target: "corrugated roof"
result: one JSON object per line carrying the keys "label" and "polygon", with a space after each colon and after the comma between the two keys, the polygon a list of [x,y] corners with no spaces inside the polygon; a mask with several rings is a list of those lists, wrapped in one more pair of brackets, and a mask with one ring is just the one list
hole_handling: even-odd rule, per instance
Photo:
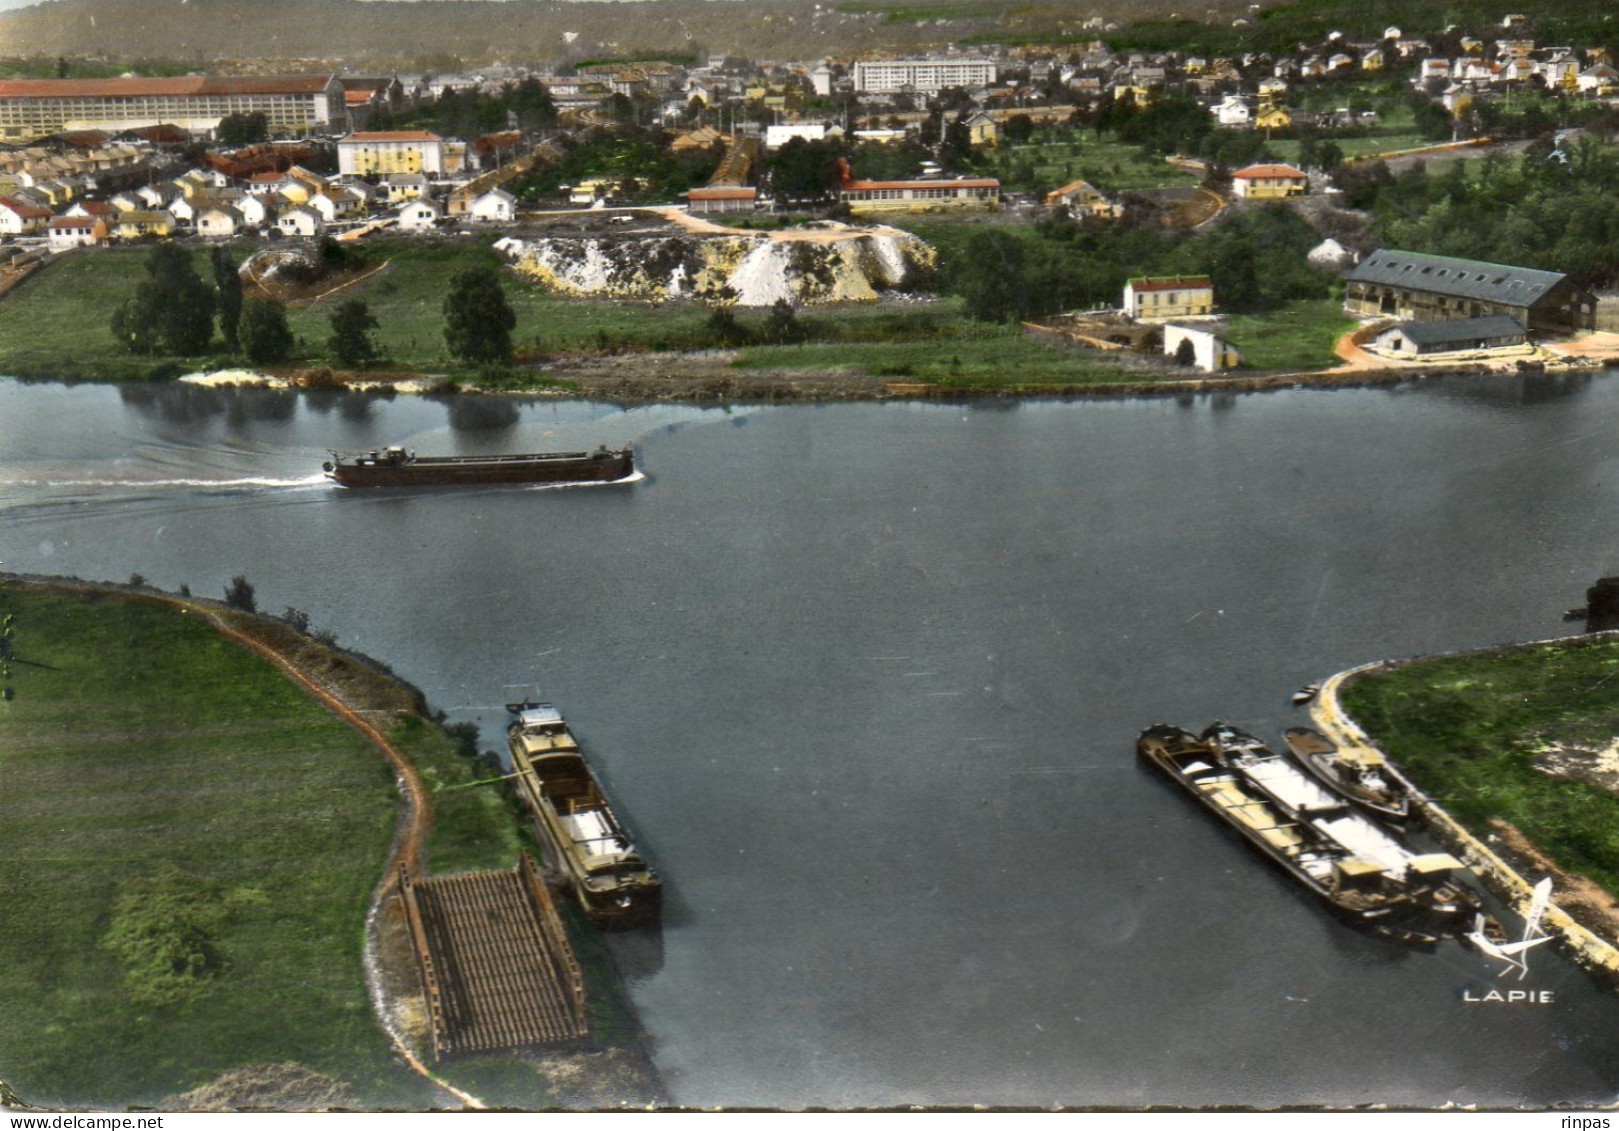
{"label": "corrugated roof", "polygon": [[1504,314],[1480,317],[1433,322],[1406,322],[1390,328],[1399,330],[1414,343],[1425,345],[1445,344],[1455,342],[1492,339],[1524,335],[1525,326],[1516,319]]}
{"label": "corrugated roof", "polygon": [[1386,249],[1374,251],[1347,275],[1348,281],[1366,283],[1505,304],[1527,306],[1537,302],[1567,278],[1560,273],[1471,260]]}

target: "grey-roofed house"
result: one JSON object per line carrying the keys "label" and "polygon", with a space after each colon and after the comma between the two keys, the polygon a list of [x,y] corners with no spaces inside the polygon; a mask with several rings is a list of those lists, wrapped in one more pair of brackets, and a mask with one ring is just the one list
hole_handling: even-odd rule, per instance
{"label": "grey-roofed house", "polygon": [[1502,314],[1513,318],[1531,330],[1572,330],[1594,326],[1595,300],[1560,273],[1471,260],[1379,248],[1354,268],[1346,278],[1345,308],[1350,314],[1424,322],[1448,321]]}
{"label": "grey-roofed house", "polygon": [[1491,315],[1482,317],[1433,322],[1403,322],[1378,333],[1371,344],[1381,352],[1409,356],[1523,346],[1527,340],[1527,332],[1523,323],[1508,315]]}

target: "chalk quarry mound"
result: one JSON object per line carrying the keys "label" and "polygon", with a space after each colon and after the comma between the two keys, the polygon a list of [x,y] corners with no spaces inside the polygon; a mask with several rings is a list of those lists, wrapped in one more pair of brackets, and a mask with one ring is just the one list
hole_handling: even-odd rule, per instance
{"label": "chalk quarry mound", "polygon": [[869,231],[850,229],[790,239],[766,234],[713,235],[694,233],[664,234],[618,238],[548,237],[533,239],[505,238],[494,244],[518,272],[556,293],[578,297],[601,297],[655,301],[692,298],[763,308],[783,299],[799,304],[876,300],[881,292],[922,289],[938,260],[934,248],[911,234],[888,229]]}

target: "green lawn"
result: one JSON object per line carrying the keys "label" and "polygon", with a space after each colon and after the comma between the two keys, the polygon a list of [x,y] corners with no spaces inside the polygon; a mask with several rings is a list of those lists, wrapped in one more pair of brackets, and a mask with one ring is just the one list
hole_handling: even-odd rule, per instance
{"label": "green lawn", "polygon": [[[1199,177],[1167,163],[1161,156],[1149,153],[1139,147],[1079,129],[1065,139],[1003,146],[983,157],[984,168],[1008,182],[1008,187],[1025,191],[1048,191],[1081,178],[1089,181],[1107,195],[1132,190],[1196,186]],[[1032,169],[1032,178],[1019,175],[1025,167]]]}
{"label": "green lawn", "polygon": [[[233,1068],[290,1060],[348,1083],[367,1106],[421,1107],[431,1100],[424,1081],[396,1064],[368,1000],[360,961],[364,918],[394,831],[398,798],[391,771],[378,752],[265,661],[170,605],[115,596],[53,593],[3,586],[0,611],[16,613],[13,700],[0,700],[0,909],[0,1076],[31,1103],[120,1107],[143,1104],[198,1086]],[[433,791],[435,822],[424,856],[433,871],[511,867],[529,838],[500,786],[453,787],[490,777],[440,728],[412,714],[391,731]],[[612,970],[586,937],[582,946],[602,1043],[622,1043],[635,1026]],[[485,1058],[477,1066],[446,1068],[452,1079],[505,1076],[507,1102],[543,1103],[550,1084],[511,1058]],[[138,953],[108,949],[109,938],[146,931],[170,945],[146,966]],[[205,977],[174,977],[173,955],[209,955]]]}
{"label": "green lawn", "polygon": [[1546,741],[1563,741],[1602,751],[1619,731],[1619,643],[1599,638],[1545,645],[1519,651],[1430,659],[1355,679],[1342,690],[1342,704],[1380,746],[1450,813],[1482,836],[1489,818],[1501,818],[1518,827],[1565,869],[1586,876],[1613,892],[1619,892],[1619,796],[1596,786],[1552,776],[1533,768],[1534,752]]}
{"label": "green lawn", "polygon": [[[415,1079],[395,1064],[367,999],[360,960],[361,924],[392,835],[397,801],[391,774],[377,752],[268,664],[196,620],[154,603],[43,594],[6,587],[0,603],[17,614],[16,651],[29,664],[15,665],[13,702],[0,702],[0,794],[7,800],[0,830],[0,935],[0,1075],[34,1104],[131,1105],[189,1089],[239,1066],[291,1060],[350,1083],[367,1096],[403,1104],[427,1098]],[[218,974],[196,982],[194,1001],[151,1001],[151,983],[102,945],[125,899],[193,901],[230,908],[213,930]]]}
{"label": "green lawn", "polygon": [[1358,324],[1343,312],[1341,299],[1335,298],[1295,301],[1276,310],[1260,314],[1234,315],[1229,319],[1227,337],[1242,352],[1244,365],[1250,369],[1277,370],[1323,368],[1338,363],[1333,347],[1338,338]]}
{"label": "green lawn", "polygon": [[[1403,131],[1360,137],[1344,137],[1328,135],[1320,140],[1321,145],[1328,141],[1337,145],[1346,159],[1391,152],[1431,145],[1432,141],[1413,131]],[[1296,163],[1301,143],[1296,139],[1279,136],[1268,142],[1270,150],[1283,162]]]}
{"label": "green lawn", "polygon": [[801,346],[765,346],[745,349],[737,364],[743,368],[766,369],[799,368],[830,370],[845,368],[899,381],[924,380],[940,384],[987,387],[1058,386],[1120,383],[1144,378],[1121,369],[1097,351],[1054,344],[1012,327],[968,323],[959,337],[931,341],[852,343],[814,343]]}

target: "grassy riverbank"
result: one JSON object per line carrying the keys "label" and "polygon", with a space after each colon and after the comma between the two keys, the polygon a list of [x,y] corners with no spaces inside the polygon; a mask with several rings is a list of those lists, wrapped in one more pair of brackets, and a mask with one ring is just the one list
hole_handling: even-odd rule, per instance
{"label": "grassy riverbank", "polygon": [[[1159,370],[1021,331],[1016,326],[975,322],[964,316],[960,298],[947,296],[921,303],[850,304],[801,310],[796,317],[801,345],[772,344],[768,310],[740,310],[735,318],[748,339],[734,365],[738,371],[820,370],[985,390],[1055,389],[1185,379],[1185,372]],[[110,331],[111,313],[145,276],[146,248],[110,248],[71,255],[41,270],[0,301],[0,374],[57,379],[138,380],[243,364],[223,351],[186,358],[138,358],[125,351]],[[380,323],[376,337],[387,358],[378,368],[392,374],[429,373],[470,381],[481,377],[450,357],[443,338],[442,300],[447,279],[460,270],[503,263],[486,238],[456,240],[384,240],[363,244],[357,282],[334,295],[290,308],[288,321],[298,341],[293,367],[324,365],[331,309],[342,299],[362,298]],[[659,358],[737,344],[715,334],[705,305],[560,298],[503,271],[502,284],[518,319],[514,339],[524,362],[570,364],[610,356],[639,357],[655,369]],[[1299,370],[1333,364],[1332,343],[1349,322],[1333,299],[1298,301],[1266,315],[1234,316],[1229,329],[1250,370]],[[906,224],[949,256],[958,256],[984,224],[931,220]],[[517,366],[505,387],[556,387],[558,377]],[[1023,239],[1034,239],[1029,224],[999,225]],[[198,272],[208,278],[208,264],[198,251]]]}
{"label": "grassy riverbank", "polygon": [[[394,833],[399,800],[392,772],[377,750],[269,663],[167,600],[113,590],[0,582],[0,612],[16,615],[11,700],[0,700],[0,908],[0,1076],[35,1105],[150,1105],[239,1069],[291,1061],[346,1085],[353,1103],[371,1107],[423,1107],[433,1103],[431,1086],[398,1063],[372,1011],[361,961],[364,919]],[[280,623],[236,616],[242,628],[310,669],[352,703],[395,716],[387,737],[415,764],[431,795],[434,824],[424,846],[424,863],[435,872],[511,867],[528,837],[500,787],[457,788],[491,775],[466,757],[455,738],[416,712],[413,693],[376,670],[319,646]],[[592,934],[577,938],[595,1013],[598,1045],[634,1049],[638,1033],[611,963]],[[446,1069],[449,1079],[501,1081],[499,1102],[542,1106],[556,1096],[555,1082],[523,1060],[492,1057]]]}
{"label": "grassy riverbank", "polygon": [[[1344,707],[1378,744],[1448,811],[1470,829],[1483,833],[1492,819],[1506,820],[1524,833],[1559,866],[1619,894],[1619,796],[1611,790],[1619,775],[1580,772],[1579,765],[1598,766],[1594,753],[1606,751],[1619,733],[1619,641],[1602,637],[1525,648],[1416,661],[1350,680],[1340,694]],[[1554,760],[1575,769],[1554,773],[1543,752],[1553,742],[1593,752],[1593,757]]]}

